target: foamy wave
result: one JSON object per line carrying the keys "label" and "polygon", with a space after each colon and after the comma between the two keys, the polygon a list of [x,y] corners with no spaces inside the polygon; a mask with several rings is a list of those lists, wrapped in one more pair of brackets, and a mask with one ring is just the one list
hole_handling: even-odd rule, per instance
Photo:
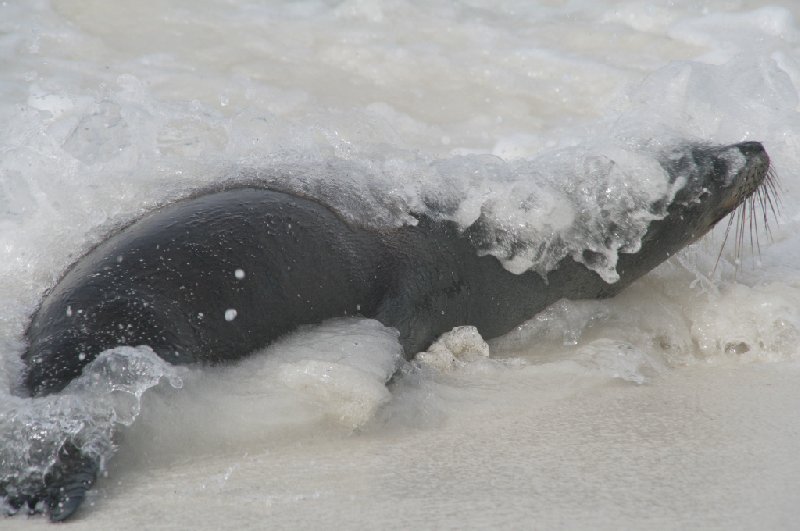
{"label": "foamy wave", "polygon": [[165,377],[174,388],[182,386],[178,370],[161,359],[148,347],[119,347],[101,353],[62,393],[41,398],[5,397],[0,408],[0,485],[24,492],[26,488],[40,489],[45,475],[57,460],[58,452],[67,442],[102,464],[114,453],[113,432],[121,426],[130,426],[139,414],[142,397],[147,390],[155,386]]}

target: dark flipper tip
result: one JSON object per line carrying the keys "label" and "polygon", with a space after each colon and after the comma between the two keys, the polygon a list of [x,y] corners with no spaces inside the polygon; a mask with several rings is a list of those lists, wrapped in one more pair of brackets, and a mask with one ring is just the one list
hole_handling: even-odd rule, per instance
{"label": "dark flipper tip", "polygon": [[75,513],[82,503],[85,498],[86,488],[76,492],[71,495],[58,498],[51,498],[48,502],[49,518],[51,522],[62,522],[69,518]]}

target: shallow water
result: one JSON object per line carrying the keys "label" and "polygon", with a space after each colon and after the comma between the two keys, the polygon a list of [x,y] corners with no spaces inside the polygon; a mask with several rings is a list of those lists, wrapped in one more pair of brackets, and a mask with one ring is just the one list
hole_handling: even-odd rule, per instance
{"label": "shallow water", "polygon": [[[2,413],[16,412],[33,434],[45,425],[51,434],[82,422],[104,444],[113,425],[118,449],[77,525],[88,528],[263,526],[315,528],[336,527],[790,528],[798,516],[796,435],[800,282],[796,168],[800,159],[798,8],[789,2],[672,2],[668,7],[633,1],[445,2],[342,2],[144,1],[129,5],[83,0],[0,3],[0,203],[0,373]],[[654,154],[684,140],[724,143],[758,139],[765,144],[783,185],[781,221],[759,235],[760,252],[727,244],[718,263],[722,229],[665,263],[614,300],[560,303],[487,346],[470,334],[443,339],[444,350],[462,353],[457,363],[429,363],[384,386],[400,354],[392,332],[371,321],[336,321],[303,330],[236,366],[203,370],[166,368],[140,349],[134,381],[111,378],[113,392],[82,386],[70,403],[22,400],[9,394],[19,374],[23,330],[43,294],[73,261],[112,230],[157,206],[211,184],[244,177],[316,195],[355,221],[384,226],[410,222],[409,213],[438,205],[465,227],[483,213],[507,237],[491,250],[512,270],[546,270],[561,257],[590,247],[608,258],[598,272],[613,281],[613,258],[642,235],[635,223],[609,248],[590,223],[602,210],[630,220],[668,190]],[[3,520],[9,528],[45,525],[41,517]],[[537,255],[523,244],[543,241],[548,251]]]}

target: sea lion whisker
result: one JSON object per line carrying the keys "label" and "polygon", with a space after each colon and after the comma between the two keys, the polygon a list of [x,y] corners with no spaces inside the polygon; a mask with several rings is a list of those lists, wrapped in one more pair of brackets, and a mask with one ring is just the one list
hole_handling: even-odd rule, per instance
{"label": "sea lion whisker", "polygon": [[769,222],[770,212],[775,223],[779,223],[779,214],[782,207],[781,193],[783,189],[777,176],[776,172],[772,166],[770,166],[765,176],[763,181],[759,186],[757,191],[763,203],[764,225],[771,242],[773,239],[772,229]]}
{"label": "sea lion whisker", "polygon": [[754,247],[753,234],[753,224],[754,220],[753,209],[753,197],[751,196],[743,202],[747,204],[748,211],[745,220],[748,224],[749,234],[749,239],[751,251],[753,255],[755,251]]}
{"label": "sea lion whisker", "polygon": [[742,203],[741,212],[741,221],[739,239],[739,247],[736,256],[736,262],[738,266],[740,264],[744,246],[745,242],[745,237],[747,226],[748,219],[751,219],[750,213],[747,202],[745,199]]}
{"label": "sea lion whisker", "polygon": [[778,214],[780,210],[779,197],[773,195],[767,190],[765,190],[765,197],[768,204],[771,212],[775,221],[777,222],[779,217]]}
{"label": "sea lion whisker", "polygon": [[761,185],[766,188],[768,198],[774,198],[773,214],[776,220],[782,207],[781,193],[783,192],[783,188],[774,169],[770,167],[767,172],[763,182]]}
{"label": "sea lion whisker", "polygon": [[768,229],[768,207],[766,197],[766,193],[763,187],[759,187],[756,191],[757,196],[761,207],[764,224]]}
{"label": "sea lion whisker", "polygon": [[[735,211],[731,212],[723,241],[712,272],[716,270],[728,238],[732,226],[735,220],[734,262],[739,265],[742,251],[744,244],[745,231],[749,230],[750,245],[752,254],[761,254],[760,238],[759,231],[764,230],[771,241],[773,237],[772,228],[770,222],[770,214],[777,224],[780,210],[780,193],[781,187],[773,166],[768,161],[766,170],[753,167],[748,169],[744,178],[745,182],[758,183],[749,193],[739,199],[740,203]],[[763,221],[763,230],[760,225],[759,221]],[[761,213],[757,212],[760,207]]]}
{"label": "sea lion whisker", "polygon": [[740,206],[734,213],[736,221],[734,232],[735,239],[734,240],[734,260],[738,262],[738,256],[740,255],[741,241],[741,237],[742,235],[741,230],[743,223],[743,216],[742,212],[746,207],[745,203],[742,203]]}
{"label": "sea lion whisker", "polygon": [[760,243],[759,238],[758,222],[759,220],[757,215],[756,217],[756,198],[755,193],[749,197],[751,216],[751,230],[750,234],[751,246],[751,251],[754,237],[755,239],[755,247],[758,255],[761,255]]}
{"label": "sea lion whisker", "polygon": [[763,187],[759,187],[758,192],[760,202],[761,200],[762,207],[761,205],[762,210],[764,225],[766,232],[769,237],[770,241],[774,241],[773,240],[772,228],[769,221],[769,212],[770,212],[768,200],[769,198],[769,193],[767,189]]}
{"label": "sea lion whisker", "polygon": [[722,244],[721,245],[711,274],[713,275],[715,273],[723,252],[730,233],[730,230],[736,217],[735,212],[728,214],[728,220],[725,231]]}

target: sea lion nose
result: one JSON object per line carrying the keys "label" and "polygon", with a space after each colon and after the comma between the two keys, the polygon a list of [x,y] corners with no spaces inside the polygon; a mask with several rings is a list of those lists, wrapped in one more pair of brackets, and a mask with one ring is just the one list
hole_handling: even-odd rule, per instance
{"label": "sea lion nose", "polygon": [[737,146],[742,154],[748,157],[752,157],[764,153],[764,149],[763,145],[759,142],[752,141],[748,141],[737,144]]}

